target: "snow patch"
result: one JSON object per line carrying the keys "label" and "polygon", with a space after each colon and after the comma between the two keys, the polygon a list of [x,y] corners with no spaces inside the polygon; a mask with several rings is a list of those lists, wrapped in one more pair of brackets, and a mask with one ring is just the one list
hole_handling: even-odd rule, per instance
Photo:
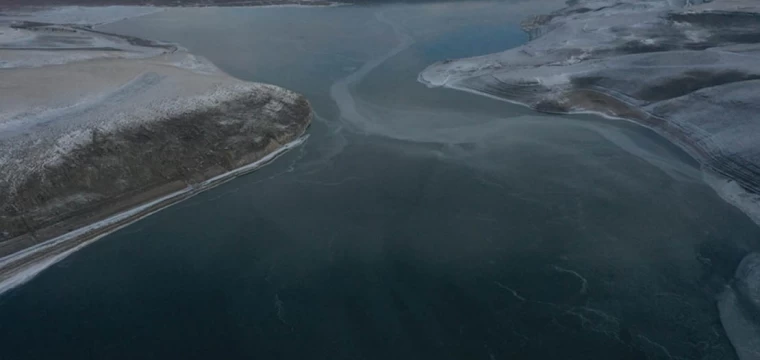
{"label": "snow patch", "polygon": [[17,56],[13,54],[3,55],[3,59],[0,59],[0,69],[21,68],[32,68],[55,65],[61,65],[70,63],[102,58],[135,58],[140,57],[138,54],[112,51],[61,51],[54,54],[50,52],[46,51],[29,50],[24,52],[23,56]]}
{"label": "snow patch", "polygon": [[749,216],[749,218],[760,226],[760,195],[750,193],[745,190],[735,181],[720,176],[709,171],[704,171],[703,175],[704,181],[714,189],[721,198],[736,207]]}
{"label": "snow patch", "polygon": [[556,74],[551,76],[539,77],[534,79],[541,85],[550,87],[555,86],[565,85],[570,83],[570,79],[568,74]]}
{"label": "snow patch", "polygon": [[83,130],[75,130],[60,137],[46,155],[43,155],[43,165],[46,166],[58,164],[64,156],[75,149],[86,145],[92,142],[93,136],[95,130],[87,129]]}
{"label": "snow patch", "polygon": [[186,69],[198,73],[205,74],[209,74],[214,73],[220,71],[215,65],[205,58],[187,53],[184,53],[181,59],[175,61],[169,62],[170,65],[175,66],[179,68]]}
{"label": "snow patch", "polygon": [[63,6],[37,10],[23,9],[5,13],[5,19],[30,21],[47,23],[64,24],[97,25],[116,22],[125,19],[149,15],[163,11],[167,8],[148,6]]}
{"label": "snow patch", "polygon": [[20,29],[8,28],[0,28],[0,44],[5,45],[11,44],[19,42],[27,41],[37,36],[32,32]]}

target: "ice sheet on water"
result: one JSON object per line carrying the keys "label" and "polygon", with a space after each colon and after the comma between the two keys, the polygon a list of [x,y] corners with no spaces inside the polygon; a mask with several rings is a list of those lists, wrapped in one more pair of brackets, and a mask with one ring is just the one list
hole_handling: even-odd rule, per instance
{"label": "ice sheet on water", "polygon": [[760,253],[753,253],[746,256],[742,261],[736,271],[734,285],[730,286],[719,296],[718,307],[722,324],[738,355],[741,360],[755,360],[760,359],[760,325],[757,321],[756,314],[760,313]]}
{"label": "ice sheet on water", "polygon": [[741,210],[746,214],[756,223],[760,226],[760,195],[750,193],[745,190],[735,181],[720,176],[709,171],[705,171],[703,177],[706,183],[710,185],[723,199]]}

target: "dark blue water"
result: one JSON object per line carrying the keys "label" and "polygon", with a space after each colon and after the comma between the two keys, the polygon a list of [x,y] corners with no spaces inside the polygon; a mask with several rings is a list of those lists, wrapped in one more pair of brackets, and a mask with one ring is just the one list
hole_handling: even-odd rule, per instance
{"label": "dark blue water", "polygon": [[563,117],[538,115],[520,107],[456,91],[426,88],[415,81],[417,73],[432,61],[482,54],[516,46],[526,41],[517,24],[531,9],[525,4],[479,3],[317,8],[268,8],[178,9],[109,25],[103,30],[178,42],[237,77],[278,84],[306,94],[317,114],[308,142],[264,169],[176,205],[109,236],[57,264],[26,285],[0,297],[0,359],[552,359],[735,359],[734,353],[720,325],[714,299],[745,252],[760,249],[760,230],[745,216],[722,201],[702,182],[700,170],[684,153],[647,130],[628,123],[581,116]]}

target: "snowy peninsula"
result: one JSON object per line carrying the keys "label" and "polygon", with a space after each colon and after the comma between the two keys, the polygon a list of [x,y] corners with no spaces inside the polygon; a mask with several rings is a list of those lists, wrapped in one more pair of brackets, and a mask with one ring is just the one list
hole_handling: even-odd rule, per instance
{"label": "snowy peninsula", "polygon": [[225,74],[205,59],[191,54],[177,45],[101,32],[83,24],[55,24],[25,20],[0,22],[0,292],[23,282],[54,262],[103,235],[169,205],[233,177],[252,170],[304,141],[304,134],[312,118],[312,108],[303,96],[275,86],[242,81]]}

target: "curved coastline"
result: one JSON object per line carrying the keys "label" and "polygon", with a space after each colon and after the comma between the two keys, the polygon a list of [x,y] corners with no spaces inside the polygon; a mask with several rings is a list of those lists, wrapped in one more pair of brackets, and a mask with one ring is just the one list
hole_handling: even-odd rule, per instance
{"label": "curved coastline", "polygon": [[[760,188],[760,159],[750,136],[760,133],[760,123],[755,121],[760,85],[760,68],[755,60],[760,56],[757,34],[760,30],[760,6],[743,0],[719,0],[707,3],[695,2],[673,4],[656,0],[616,3],[573,1],[564,9],[523,22],[523,27],[532,40],[526,45],[500,53],[465,59],[443,61],[431,65],[418,75],[418,81],[430,87],[444,87],[473,93],[525,106],[541,112],[562,114],[587,113],[631,121],[655,131],[683,149],[702,164],[711,177],[710,186],[760,225],[760,203],[756,198]],[[721,193],[735,182],[745,194]]]}
{"label": "curved coastline", "polygon": [[[465,59],[443,61],[431,65],[418,75],[418,81],[430,87],[444,87],[477,94],[528,107],[537,111],[556,114],[591,113],[605,117],[630,121],[653,130],[684,150],[702,165],[704,181],[726,201],[739,209],[760,226],[760,151],[756,139],[759,134],[760,74],[760,5],[747,0],[683,1],[670,2],[655,0],[613,2],[581,0],[570,0],[564,9],[523,21],[523,28],[532,40],[526,45],[500,53]],[[740,359],[756,359],[759,353],[757,315],[760,311],[757,290],[760,286],[757,274],[758,255],[751,253],[739,265],[734,279],[727,279],[725,291],[718,295],[718,308],[724,328]]]}
{"label": "curved coastline", "polygon": [[303,144],[308,138],[308,134],[304,134],[298,138],[284,145],[255,162],[214,177],[196,185],[190,185],[179,191],[174,192],[94,223],[4,257],[0,258],[0,294],[23,284],[50,266],[64,259],[75,252],[105,236],[164,209],[224,183],[257,170],[273,161],[290,150]]}
{"label": "curved coastline", "polygon": [[24,283],[46,268],[85,246],[108,234],[176,203],[266,165],[287,151],[304,143],[313,114],[310,104],[303,96],[275,86],[241,81],[224,73],[208,61],[174,45],[101,32],[86,26],[23,22],[0,28],[0,52],[12,60],[1,64],[0,77],[7,85],[0,115],[0,204],[0,294]]}

